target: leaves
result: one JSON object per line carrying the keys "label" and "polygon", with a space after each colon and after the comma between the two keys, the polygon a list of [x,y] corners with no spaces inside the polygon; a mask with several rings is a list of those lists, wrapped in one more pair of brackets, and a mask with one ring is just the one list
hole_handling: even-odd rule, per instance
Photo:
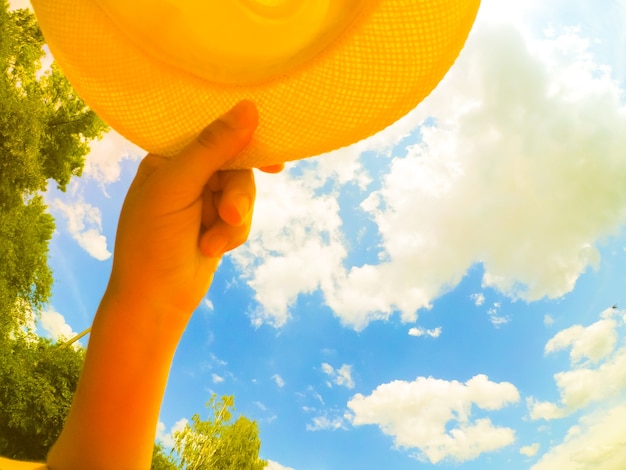
{"label": "leaves", "polygon": [[171,456],[165,454],[165,450],[162,444],[157,443],[154,447],[151,466],[151,470],[175,470],[179,469],[179,467]]}
{"label": "leaves", "polygon": [[84,351],[70,348],[60,348],[49,340],[26,334],[21,334],[12,339],[0,342],[0,455],[21,460],[44,461],[49,449],[60,433],[76,387],[84,359]]}
{"label": "leaves", "polygon": [[52,274],[47,263],[47,249],[54,230],[54,220],[47,211],[42,197],[38,195],[23,203],[0,211],[1,220],[0,227],[0,338],[3,331],[8,332],[13,324],[25,325],[28,313],[43,306],[49,297],[52,283]]}
{"label": "leaves", "polygon": [[257,423],[241,416],[235,422],[231,422],[234,409],[234,396],[223,396],[218,402],[215,393],[206,405],[213,415],[213,419],[202,420],[198,414],[193,415],[191,425],[187,424],[183,430],[175,433],[175,449],[180,457],[181,464],[180,468],[188,470],[264,470],[266,462],[258,458],[261,443],[258,434]]}
{"label": "leaves", "polygon": [[80,176],[91,140],[100,138],[108,128],[81,100],[55,64],[42,73],[41,62],[45,54],[44,39],[33,14],[25,9],[9,12],[6,0],[0,2],[0,114],[0,338],[24,326],[29,312],[35,312],[49,300],[52,282],[52,274],[47,264],[48,244],[54,229],[54,221],[39,194],[46,189],[49,180],[53,180],[64,191],[72,176]]}

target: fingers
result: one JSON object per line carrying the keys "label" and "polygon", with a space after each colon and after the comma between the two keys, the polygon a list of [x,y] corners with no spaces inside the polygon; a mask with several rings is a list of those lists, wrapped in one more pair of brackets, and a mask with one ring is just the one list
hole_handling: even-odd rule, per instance
{"label": "fingers", "polygon": [[238,226],[233,226],[220,219],[217,220],[212,227],[201,235],[199,243],[199,247],[202,254],[207,257],[214,258],[220,257],[225,253],[245,243],[248,237],[250,229],[250,224],[251,216],[246,222]]}
{"label": "fingers", "polygon": [[227,223],[234,226],[242,224],[248,217],[252,210],[256,196],[256,190],[253,171],[249,170],[233,170],[229,171],[220,171],[213,175],[205,187],[202,199],[202,226],[208,230],[216,221],[219,216]]}
{"label": "fingers", "polygon": [[256,189],[252,170],[237,170],[233,171],[219,171],[211,178],[205,188],[203,195],[202,225],[204,230],[200,238],[200,250],[205,256],[214,257],[220,256],[227,251],[232,250],[246,241],[250,228],[253,207],[256,195]]}
{"label": "fingers", "polygon": [[272,174],[281,172],[284,168],[284,163],[280,163],[280,164],[271,165],[269,166],[261,167],[258,169],[266,173],[272,173]]}
{"label": "fingers", "polygon": [[168,179],[178,187],[185,187],[189,193],[189,199],[193,200],[199,197],[211,176],[216,172],[228,161],[234,158],[248,144],[258,124],[258,113],[254,104],[249,101],[243,101],[234,106],[231,110],[204,129],[195,141],[170,162],[168,170]]}
{"label": "fingers", "polygon": [[222,194],[216,204],[220,218],[230,225],[237,226],[242,224],[248,217],[252,210],[256,195],[256,191],[253,170],[239,170],[237,171],[224,171],[216,174],[216,181],[211,181],[210,184],[217,184],[220,186],[214,191],[218,191]]}

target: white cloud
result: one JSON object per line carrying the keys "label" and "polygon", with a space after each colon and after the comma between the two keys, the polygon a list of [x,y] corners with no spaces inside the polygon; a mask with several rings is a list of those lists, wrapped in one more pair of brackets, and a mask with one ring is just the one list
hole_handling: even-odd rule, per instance
{"label": "white cloud", "polygon": [[278,374],[274,374],[272,377],[276,384],[279,388],[283,388],[285,384],[285,382],[282,377]]}
{"label": "white cloud", "polygon": [[425,329],[422,327],[413,327],[409,329],[408,334],[411,336],[419,337],[424,335],[429,336],[433,338],[436,338],[440,336],[442,330],[441,326],[433,329]]}
{"label": "white cloud", "polygon": [[334,369],[331,365],[327,363],[322,363],[322,369],[325,374],[328,375],[333,383],[340,386],[344,386],[349,389],[353,389],[355,385],[351,375],[352,371],[352,366],[347,364],[343,364],[339,369]]}
{"label": "white cloud", "polygon": [[507,0],[482,0],[477,20],[477,23],[492,23],[499,24],[504,21],[518,25],[524,25],[528,23],[528,16],[536,16],[538,12],[543,6],[542,0],[529,0],[522,2]]}
{"label": "white cloud", "polygon": [[570,355],[571,369],[556,373],[554,377],[560,396],[560,404],[538,400],[530,396],[527,401],[531,419],[539,419],[550,420],[567,416],[594,403],[603,403],[623,396],[626,389],[626,347],[622,347],[613,352],[617,339],[616,328],[620,325],[612,317],[617,317],[622,322],[617,310],[608,309],[601,313],[601,320],[586,327],[579,325],[562,330],[547,342],[545,349],[546,353],[551,353],[571,346]]}
{"label": "white cloud", "polygon": [[248,277],[248,285],[255,290],[255,298],[262,307],[255,313],[257,322],[265,322],[278,326],[283,326],[290,316],[289,310],[294,304],[299,294],[313,292],[332,280],[333,272],[337,270],[346,254],[341,239],[339,209],[335,196],[329,194],[315,197],[315,193],[319,188],[320,182],[314,170],[305,170],[305,175],[297,178],[289,176],[287,171],[277,175],[266,175],[261,173],[257,175],[257,199],[249,242],[231,254],[232,258],[241,268],[244,275]]}
{"label": "white cloud", "polygon": [[485,301],[485,297],[483,293],[475,293],[470,296],[470,297],[477,307],[479,307],[483,305]]}
{"label": "white cloud", "polygon": [[554,324],[555,322],[554,318],[551,315],[547,314],[546,314],[543,321],[545,326],[550,326]]}
{"label": "white cloud", "polygon": [[491,322],[496,328],[500,326],[509,322],[511,318],[498,314],[500,313],[501,303],[497,302],[493,304],[493,306],[488,309],[487,313],[489,316]]}
{"label": "white cloud", "polygon": [[134,160],[138,160],[147,154],[145,151],[130,142],[114,131],[109,131],[101,140],[91,141],[90,146],[91,150],[85,161],[84,171],[83,172],[84,176],[92,178],[103,186],[118,181],[121,174],[121,162],[127,159]]}
{"label": "white cloud", "polygon": [[528,457],[532,457],[536,455],[540,448],[540,444],[538,443],[533,443],[533,444],[526,446],[521,447],[519,452],[523,455]]}
{"label": "white cloud", "polygon": [[551,402],[537,400],[533,397],[528,397],[526,401],[529,411],[530,418],[534,420],[539,419],[549,420],[561,418],[567,415],[566,411],[561,408],[556,404]]}
{"label": "white cloud", "polygon": [[306,424],[306,431],[316,431],[331,430],[346,429],[346,422],[345,417],[339,416],[329,417],[325,415],[321,415],[323,416],[313,417],[313,424]]}
{"label": "white cloud", "polygon": [[617,334],[616,332],[617,322],[605,313],[604,318],[587,327],[579,325],[575,325],[561,331],[549,340],[545,347],[545,354],[551,353],[571,347],[570,354],[570,361],[573,366],[586,358],[592,362],[596,363],[610,354],[613,350],[617,341]]}
{"label": "white cloud", "polygon": [[608,360],[595,369],[590,367],[583,367],[557,373],[553,376],[559,390],[561,406],[550,402],[530,401],[530,415],[532,419],[552,419],[567,416],[576,411],[586,407],[593,403],[600,403],[623,395],[626,388],[626,347],[621,347]]}
{"label": "white cloud", "polygon": [[203,302],[204,305],[208,310],[213,311],[214,311],[214,306],[211,300],[207,298],[205,298]]}
{"label": "white cloud", "polygon": [[282,465],[277,462],[267,459],[267,464],[265,468],[267,470],[295,470],[291,467],[287,467]]}
{"label": "white cloud", "polygon": [[188,423],[188,420],[185,418],[180,418],[172,427],[169,432],[166,432],[166,427],[163,422],[159,421],[157,425],[156,436],[156,441],[161,443],[168,449],[172,449],[175,443],[173,435],[178,431],[182,431]]}
{"label": "white cloud", "polygon": [[56,311],[51,309],[48,309],[41,311],[39,322],[42,327],[49,335],[53,340],[58,341],[68,340],[77,335],[69,324],[67,324],[63,315]]}
{"label": "white cloud", "polygon": [[553,39],[529,40],[513,28],[478,28],[455,68],[422,108],[424,115],[436,116],[437,125],[421,129],[422,142],[410,147],[406,157],[395,158],[381,190],[372,194],[367,206],[379,227],[390,262],[369,269],[368,286],[389,282],[396,288],[386,294],[385,289],[367,289],[361,281],[362,293],[386,297],[385,303],[399,304],[411,290],[423,293],[403,309],[404,314],[429,305],[431,300],[445,290],[457,284],[471,264],[482,262],[486,271],[482,284],[494,287],[514,298],[529,300],[563,295],[573,288],[576,280],[588,267],[597,265],[599,258],[594,242],[617,231],[626,220],[626,190],[620,183],[626,175],[626,163],[620,150],[626,143],[626,118],[620,100],[620,92],[603,67],[596,65],[585,51],[587,42],[569,31]]}
{"label": "white cloud", "polygon": [[218,384],[224,382],[225,379],[217,374],[215,373],[212,374],[212,379],[213,383]]}
{"label": "white cloud", "polygon": [[[485,452],[493,451],[511,444],[515,439],[515,433],[512,429],[493,425],[489,418],[470,420],[473,406],[486,410],[498,410],[519,400],[520,396],[515,386],[507,382],[496,383],[491,381],[484,375],[477,375],[464,383],[421,377],[412,382],[396,381],[378,386],[368,397],[358,393],[349,401],[348,406],[354,414],[352,421],[353,425],[377,424],[384,433],[393,437],[397,447],[420,449],[422,458],[427,458],[433,464],[448,458],[461,462],[473,459]],[[455,426],[450,429],[450,422],[455,422]]]}
{"label": "white cloud", "polygon": [[102,220],[101,213],[99,209],[81,200],[78,200],[72,203],[67,203],[56,197],[50,204],[51,209],[60,213],[67,223],[67,230],[77,243],[94,258],[101,261],[105,260],[111,257],[111,253],[108,251],[106,237],[101,233],[102,229]]}
{"label": "white cloud", "polygon": [[[327,304],[344,324],[360,330],[373,320],[386,319],[398,311],[403,322],[414,322],[420,309],[429,308],[437,297],[455,287],[474,264],[484,264],[483,287],[493,287],[513,299],[534,300],[559,297],[571,291],[580,275],[600,262],[597,241],[614,234],[626,223],[626,163],[621,150],[626,147],[626,116],[619,89],[608,68],[596,63],[589,52],[590,42],[573,30],[554,30],[550,37],[535,38],[511,24],[494,25],[496,16],[479,20],[459,60],[437,89],[389,135],[382,133],[369,143],[386,149],[422,123],[417,144],[394,151],[388,175],[373,175],[382,182],[380,189],[370,192],[359,207],[376,223],[381,240],[382,262],[345,267],[348,247],[343,239],[336,195],[344,178],[354,177],[362,187],[367,182],[354,158],[356,150],[344,150],[348,170],[330,175],[330,156],[307,162],[301,176],[259,175],[259,201],[250,243],[234,256],[240,266],[245,266],[259,305],[257,320],[280,326],[286,322],[299,294],[321,290]],[[498,326],[508,318],[496,314],[491,319]],[[330,181],[331,191],[318,191]]]}
{"label": "white cloud", "polygon": [[576,425],[570,428],[563,442],[549,450],[531,470],[551,470],[555,469],[588,470],[623,470],[626,459],[626,405],[620,405],[613,408],[593,413],[582,417]]}

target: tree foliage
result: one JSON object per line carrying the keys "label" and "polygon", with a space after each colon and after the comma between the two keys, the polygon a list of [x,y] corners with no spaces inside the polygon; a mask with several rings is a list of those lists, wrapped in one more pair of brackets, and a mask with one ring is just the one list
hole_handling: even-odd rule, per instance
{"label": "tree foliage", "polygon": [[171,455],[166,455],[164,446],[160,443],[156,443],[153,449],[153,453],[151,466],[150,470],[178,470],[179,467]]}
{"label": "tree foliage", "polygon": [[40,338],[31,334],[20,334],[11,339],[0,341],[0,455],[10,458],[35,461],[44,461],[51,445],[55,442],[60,433],[72,400],[84,359],[84,350],[56,346],[48,339]]}
{"label": "tree foliage", "polygon": [[30,311],[40,309],[49,297],[52,283],[52,275],[47,263],[48,243],[54,230],[54,220],[47,211],[41,195],[36,195],[23,203],[5,208],[0,213],[0,338],[2,332],[14,330],[16,326],[25,324]]}
{"label": "tree foliage", "polygon": [[54,229],[54,222],[39,193],[46,190],[48,180],[54,180],[60,189],[64,191],[72,176],[81,175],[90,140],[101,137],[108,127],[84,103],[75,93],[55,63],[45,72],[41,70],[41,62],[45,55],[44,39],[33,14],[28,10],[8,11],[7,0],[0,1],[0,339],[24,324],[24,308],[36,311],[49,299],[52,277],[47,261],[48,244]]}
{"label": "tree foliage", "polygon": [[192,418],[192,424],[187,424],[184,429],[174,434],[175,444],[175,450],[180,458],[180,468],[188,470],[263,470],[268,463],[258,457],[261,443],[258,434],[258,428],[256,422],[241,416],[233,422],[234,396],[223,396],[218,402],[215,393],[206,405],[214,417],[203,421],[197,413]]}

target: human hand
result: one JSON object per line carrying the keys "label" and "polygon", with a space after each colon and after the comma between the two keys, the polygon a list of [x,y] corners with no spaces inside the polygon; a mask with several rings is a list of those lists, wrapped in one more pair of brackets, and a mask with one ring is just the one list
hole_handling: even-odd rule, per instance
{"label": "human hand", "polygon": [[[236,156],[249,142],[258,123],[258,116],[255,106],[245,100],[207,127],[196,140],[178,155],[169,159],[150,154],[143,160],[130,187],[121,212],[115,246],[112,273],[106,295],[130,305],[140,305],[143,312],[147,304],[155,317],[149,321],[160,322],[165,330],[181,334],[194,310],[207,292],[222,255],[245,242],[249,233],[255,194],[253,170],[218,171],[223,164]],[[281,171],[282,164],[264,169],[269,172]]]}

